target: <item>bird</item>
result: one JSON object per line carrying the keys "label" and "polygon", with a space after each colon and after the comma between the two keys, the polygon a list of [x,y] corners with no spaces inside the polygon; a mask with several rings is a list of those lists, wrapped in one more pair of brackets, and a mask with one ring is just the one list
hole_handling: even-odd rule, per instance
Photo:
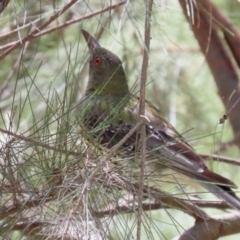
{"label": "bird", "polygon": [[[87,31],[82,29],[82,34],[87,44],[90,53],[89,64],[89,77],[86,90],[82,97],[78,106],[78,111],[80,111],[82,124],[91,137],[106,148],[111,148],[121,141],[134,127],[139,121],[139,97],[137,97],[130,91],[127,79],[122,62],[119,57],[112,52],[102,47],[96,39]],[[142,117],[142,121],[145,126],[146,136],[146,148],[147,152],[146,161],[156,170],[155,173],[160,174],[163,169],[169,168],[194,180],[208,191],[225,201],[232,207],[240,211],[240,199],[231,188],[238,188],[232,181],[208,169],[204,161],[188,142],[177,131],[170,123],[161,116],[161,112],[149,102],[146,100],[144,117]],[[118,152],[123,156],[127,156],[137,154],[142,154],[138,144],[141,138],[141,131],[137,129],[122,145]]]}

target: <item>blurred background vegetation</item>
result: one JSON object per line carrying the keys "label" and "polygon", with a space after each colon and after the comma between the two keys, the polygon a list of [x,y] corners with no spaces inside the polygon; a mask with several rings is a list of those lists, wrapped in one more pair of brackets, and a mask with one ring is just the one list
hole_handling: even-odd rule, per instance
{"label": "blurred background vegetation", "polygon": [[[80,30],[85,29],[95,36],[100,33],[100,44],[117,54],[124,62],[124,66],[130,86],[135,86],[135,92],[139,90],[141,67],[144,44],[143,40],[145,11],[143,1],[130,1],[123,5],[83,19],[88,15],[117,3],[117,1],[89,0],[77,2],[42,31],[57,27],[54,31],[44,34],[20,45],[1,60],[0,71],[0,107],[1,111],[0,128],[15,134],[10,135],[2,131],[0,136],[2,147],[1,160],[2,174],[2,188],[15,185],[11,177],[12,173],[26,192],[21,194],[20,199],[25,198],[49,185],[56,171],[69,167],[75,168],[79,161],[79,157],[68,158],[62,154],[44,148],[46,144],[65,150],[75,151],[79,136],[76,133],[76,128],[70,128],[73,116],[70,110],[79,100],[84,91],[88,75],[88,50]],[[179,2],[174,0],[162,1],[154,1],[151,25],[151,40],[147,92],[146,98],[162,111],[166,117],[190,142],[198,152],[210,154],[216,152],[220,144],[233,138],[233,134],[229,123],[219,124],[219,120],[226,112],[219,96],[211,73],[180,7]],[[44,23],[67,3],[66,1],[40,1],[20,0],[10,2],[0,16],[0,51],[2,55],[14,41],[20,41],[37,27]],[[193,224],[194,219],[179,211],[170,209],[147,212],[143,230],[143,239],[170,239],[178,235]],[[19,214],[1,219],[0,234],[7,239],[31,239],[31,233],[26,238],[24,229],[15,227],[13,232],[11,226],[25,220],[47,217],[46,223],[52,222],[57,215],[60,221],[70,208],[69,200],[78,196],[79,192],[75,189],[65,199],[57,199],[54,203],[37,210],[28,210],[25,216],[24,211]],[[134,213],[127,215],[120,215],[109,222],[112,233],[112,239],[133,239],[136,222]],[[239,29],[240,23],[239,15],[240,3],[235,0],[213,0],[219,8]],[[216,162],[210,167],[240,185],[239,168]],[[239,158],[239,148],[233,146],[220,154],[230,157]],[[5,189],[2,193],[1,206],[10,205],[15,198],[14,194],[4,194]],[[52,240],[55,235],[54,230],[42,231],[43,236]],[[74,20],[78,21],[62,28],[58,27]],[[123,236],[127,228],[133,235]],[[70,179],[75,175],[73,170],[66,178]],[[238,239],[237,235],[221,239]],[[9,162],[8,154],[16,156]],[[211,214],[220,212],[216,210],[209,210]]]}

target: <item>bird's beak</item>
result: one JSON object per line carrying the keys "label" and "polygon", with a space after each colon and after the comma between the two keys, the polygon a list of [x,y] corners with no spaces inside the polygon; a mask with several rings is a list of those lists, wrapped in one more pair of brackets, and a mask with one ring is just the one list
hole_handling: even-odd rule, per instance
{"label": "bird's beak", "polygon": [[82,33],[88,45],[89,51],[90,49],[90,52],[94,51],[96,48],[100,48],[101,47],[97,40],[93,37],[86,31],[82,29]]}

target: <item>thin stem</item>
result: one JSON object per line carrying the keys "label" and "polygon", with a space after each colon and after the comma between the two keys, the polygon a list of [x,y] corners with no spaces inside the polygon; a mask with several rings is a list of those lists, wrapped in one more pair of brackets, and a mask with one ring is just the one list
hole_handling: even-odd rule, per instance
{"label": "thin stem", "polygon": [[[146,8],[145,21],[145,26],[144,47],[143,60],[142,64],[141,77],[140,100],[140,117],[144,117],[145,113],[145,89],[147,77],[147,72],[149,55],[150,37],[150,25],[152,9],[153,1],[151,0],[146,0],[145,3]],[[146,136],[145,125],[141,125],[141,135],[142,149],[141,160],[140,169],[141,167],[140,174],[139,185],[138,200],[138,204],[137,225],[137,240],[141,240],[141,230],[142,218],[143,208],[142,204],[143,196],[144,178],[146,151]]]}

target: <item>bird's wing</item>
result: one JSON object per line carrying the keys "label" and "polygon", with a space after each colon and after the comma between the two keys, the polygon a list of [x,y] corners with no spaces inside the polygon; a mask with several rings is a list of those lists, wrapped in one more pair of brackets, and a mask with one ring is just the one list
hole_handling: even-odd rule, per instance
{"label": "bird's wing", "polygon": [[[195,151],[175,129],[163,118],[161,116],[159,111],[148,103],[146,103],[145,114],[146,133],[147,133],[146,145],[150,157],[152,156],[156,163],[164,167],[168,167],[189,176],[194,178],[200,181],[212,182],[223,186],[227,186],[236,187],[236,185],[231,181],[223,177],[208,170],[203,160]],[[126,114],[131,121],[136,122],[138,118],[139,110],[139,106],[138,101],[133,99],[132,101],[125,109]],[[131,124],[128,124],[128,129],[129,129]],[[140,137],[138,132],[138,134],[138,140]]]}
{"label": "bird's wing", "polygon": [[[208,170],[203,160],[183,138],[167,121],[162,118],[157,109],[146,103],[146,107],[145,116],[142,117],[146,126],[146,133],[147,137],[146,142],[149,160],[154,159],[154,163],[160,167],[158,168],[170,168],[196,179],[200,181],[214,182],[224,186],[228,186],[235,187],[234,183],[229,180],[214,173]],[[139,120],[139,101],[133,97],[127,104],[120,102],[116,104],[114,98],[110,103],[108,99],[103,98],[103,99],[96,101],[88,101],[92,106],[86,108],[91,110],[86,114],[87,118],[84,122],[89,128],[93,129],[92,133],[98,140],[100,144],[110,148],[119,142],[136,124]],[[139,141],[141,137],[140,131],[138,131],[130,137],[123,145],[120,152],[131,154],[133,156],[140,153]]]}

